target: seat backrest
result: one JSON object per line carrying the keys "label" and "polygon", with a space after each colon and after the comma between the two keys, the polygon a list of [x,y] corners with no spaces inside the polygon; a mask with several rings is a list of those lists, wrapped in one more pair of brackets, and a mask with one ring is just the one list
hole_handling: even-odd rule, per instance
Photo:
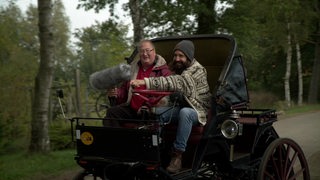
{"label": "seat backrest", "polygon": [[[225,35],[218,35],[210,34],[208,35],[202,35],[182,36],[178,36],[159,38],[152,39],[155,46],[156,53],[162,56],[166,60],[168,64],[173,60],[173,50],[176,44],[185,39],[190,40],[194,43],[195,49],[195,59],[207,69],[208,76],[208,80],[211,91],[215,89],[218,80],[222,77],[222,73],[225,68],[225,64],[232,59],[235,53],[236,49],[236,45],[235,41],[231,36]],[[135,56],[131,54],[133,61],[137,61],[139,58],[137,51],[134,51]]]}
{"label": "seat backrest", "polygon": [[234,41],[232,37],[221,35],[206,35],[204,36],[183,36],[176,38],[164,38],[154,39],[153,42],[156,48],[156,52],[162,56],[166,59],[167,63],[170,63],[173,59],[173,50],[175,46],[179,42],[184,39],[189,39],[194,43],[195,49],[195,54],[194,56],[197,61],[206,68],[208,76],[208,81],[211,91],[215,88],[215,87],[226,62],[234,56],[236,46]]}

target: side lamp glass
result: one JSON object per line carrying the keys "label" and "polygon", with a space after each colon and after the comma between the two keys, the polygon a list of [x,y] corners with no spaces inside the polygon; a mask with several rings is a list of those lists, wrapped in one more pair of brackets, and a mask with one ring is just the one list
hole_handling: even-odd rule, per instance
{"label": "side lamp glass", "polygon": [[238,133],[239,128],[236,122],[232,120],[226,120],[222,123],[221,127],[221,131],[224,137],[228,139],[232,139],[236,137]]}

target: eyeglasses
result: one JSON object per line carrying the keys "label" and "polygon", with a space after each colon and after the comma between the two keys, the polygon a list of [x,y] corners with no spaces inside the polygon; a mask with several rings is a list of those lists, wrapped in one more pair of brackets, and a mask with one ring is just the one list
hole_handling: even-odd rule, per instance
{"label": "eyeglasses", "polygon": [[146,53],[149,54],[155,49],[141,49],[139,52],[142,54]]}

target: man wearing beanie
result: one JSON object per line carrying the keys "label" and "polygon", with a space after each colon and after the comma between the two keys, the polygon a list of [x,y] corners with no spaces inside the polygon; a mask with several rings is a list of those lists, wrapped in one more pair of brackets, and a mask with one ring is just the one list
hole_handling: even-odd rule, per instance
{"label": "man wearing beanie", "polygon": [[206,70],[194,57],[194,45],[192,41],[188,40],[181,40],[175,47],[173,51],[174,56],[173,61],[170,65],[170,67],[174,74],[166,77],[156,77],[144,78],[144,80],[133,80],[129,83],[134,87],[138,87],[146,85],[147,89],[160,90],[165,90],[174,91],[182,94],[185,103],[177,107],[160,107],[156,109],[156,113],[160,115],[159,118],[160,122],[165,123],[175,123],[178,125],[176,138],[173,144],[173,151],[171,161],[166,170],[171,173],[178,173],[181,169],[181,162],[182,154],[186,149],[187,144],[193,125],[205,125],[207,120],[207,111],[210,107],[210,98],[211,96],[207,79],[207,74]]}

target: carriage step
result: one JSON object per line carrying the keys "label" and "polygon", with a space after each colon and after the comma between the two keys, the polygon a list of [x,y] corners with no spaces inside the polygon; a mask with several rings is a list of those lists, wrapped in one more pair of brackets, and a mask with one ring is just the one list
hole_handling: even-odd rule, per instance
{"label": "carriage step", "polygon": [[231,162],[233,167],[237,169],[241,169],[245,168],[244,169],[248,167],[246,167],[250,162],[250,153],[238,153],[234,155],[234,158],[232,162]]}
{"label": "carriage step", "polygon": [[192,169],[182,169],[182,170],[174,174],[172,174],[172,177],[174,177],[174,179],[178,179],[180,180],[187,179],[191,179],[189,178],[194,176],[194,172],[193,174]]}
{"label": "carriage step", "polygon": [[241,160],[250,158],[250,153],[234,153],[234,155],[232,161],[237,161],[235,160],[241,159]]}

